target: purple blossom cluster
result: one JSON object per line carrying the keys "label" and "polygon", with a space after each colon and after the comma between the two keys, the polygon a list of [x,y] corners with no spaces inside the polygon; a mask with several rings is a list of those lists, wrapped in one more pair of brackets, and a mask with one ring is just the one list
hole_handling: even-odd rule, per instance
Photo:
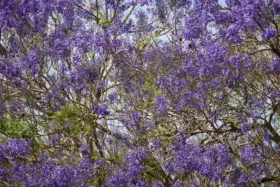
{"label": "purple blossom cluster", "polygon": [[141,180],[141,175],[144,170],[145,170],[145,166],[140,163],[147,157],[147,152],[148,151],[143,148],[138,148],[138,149],[133,151],[133,152],[127,154],[124,158],[124,160],[120,167],[120,171],[115,173],[111,175],[107,182],[104,186],[140,186],[148,186],[148,182],[147,184],[146,182]]}
{"label": "purple blossom cluster", "polygon": [[35,160],[31,156],[31,150],[30,143],[19,139],[11,139],[5,144],[1,145],[0,149],[2,154],[0,155],[1,161],[0,169],[1,173],[0,177],[1,181],[0,184],[5,185],[3,184],[17,185],[21,184],[24,186],[39,186],[43,185],[50,186],[79,186],[88,186],[93,180],[92,175],[94,171],[94,166],[91,160],[85,157],[81,159],[74,164],[61,164],[62,159],[56,158],[50,158],[46,153],[41,155]]}
{"label": "purple blossom cluster", "polygon": [[173,159],[165,163],[165,168],[168,172],[172,174],[191,173],[193,172],[198,173],[202,176],[207,177],[215,181],[224,179],[224,175],[229,167],[233,164],[233,159],[230,153],[229,148],[225,145],[220,144],[215,146],[216,147],[203,148],[199,146],[192,143],[187,142],[184,137],[178,137],[177,141],[181,143],[176,143],[173,147],[172,155]]}

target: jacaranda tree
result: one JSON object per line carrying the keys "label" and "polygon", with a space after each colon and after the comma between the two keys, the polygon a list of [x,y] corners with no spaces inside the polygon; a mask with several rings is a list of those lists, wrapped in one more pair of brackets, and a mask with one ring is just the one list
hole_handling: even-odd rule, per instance
{"label": "jacaranda tree", "polygon": [[280,183],[280,1],[275,0],[99,0],[0,0],[0,186],[51,186],[55,187],[82,186],[122,187],[131,186],[139,187],[232,186],[275,186]]}

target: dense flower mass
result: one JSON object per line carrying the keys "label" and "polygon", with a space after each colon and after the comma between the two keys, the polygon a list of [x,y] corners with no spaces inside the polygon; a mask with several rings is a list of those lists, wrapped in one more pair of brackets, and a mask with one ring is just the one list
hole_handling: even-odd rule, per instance
{"label": "dense flower mass", "polygon": [[40,155],[37,160],[33,160],[30,156],[30,143],[22,140],[16,139],[12,139],[7,143],[0,147],[1,153],[1,173],[0,177],[1,181],[6,181],[6,183],[11,184],[18,185],[22,183],[26,186],[88,186],[89,182],[93,180],[92,176],[94,172],[94,166],[92,161],[88,158],[83,158],[73,165],[73,161],[77,160],[72,157],[70,162],[62,165],[58,163],[62,158],[50,158],[46,152]]}
{"label": "dense flower mass", "polygon": [[56,187],[83,186],[123,187],[130,186],[142,187],[225,186],[275,186],[280,184],[280,102],[280,29],[280,2],[276,0],[103,0],[96,1],[78,0],[0,0],[0,186],[52,186]]}

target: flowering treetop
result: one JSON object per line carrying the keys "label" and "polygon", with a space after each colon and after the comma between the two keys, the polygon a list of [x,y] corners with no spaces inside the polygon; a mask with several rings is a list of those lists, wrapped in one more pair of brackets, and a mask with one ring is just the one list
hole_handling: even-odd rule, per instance
{"label": "flowering treetop", "polygon": [[274,185],[280,183],[279,159],[280,133],[279,129],[280,75],[280,45],[279,47],[280,2],[276,0],[226,0],[222,2],[217,0],[42,0],[1,0],[0,5],[0,180],[0,185],[39,186],[177,186],[229,185],[246,186]]}

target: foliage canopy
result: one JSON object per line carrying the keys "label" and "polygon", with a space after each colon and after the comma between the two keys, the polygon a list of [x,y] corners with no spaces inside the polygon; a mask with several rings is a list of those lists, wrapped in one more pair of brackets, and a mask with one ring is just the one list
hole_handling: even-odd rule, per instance
{"label": "foliage canopy", "polygon": [[65,0],[0,0],[0,186],[136,186],[173,187],[218,185],[225,186],[255,186],[280,184],[280,41],[280,2],[275,0]]}

